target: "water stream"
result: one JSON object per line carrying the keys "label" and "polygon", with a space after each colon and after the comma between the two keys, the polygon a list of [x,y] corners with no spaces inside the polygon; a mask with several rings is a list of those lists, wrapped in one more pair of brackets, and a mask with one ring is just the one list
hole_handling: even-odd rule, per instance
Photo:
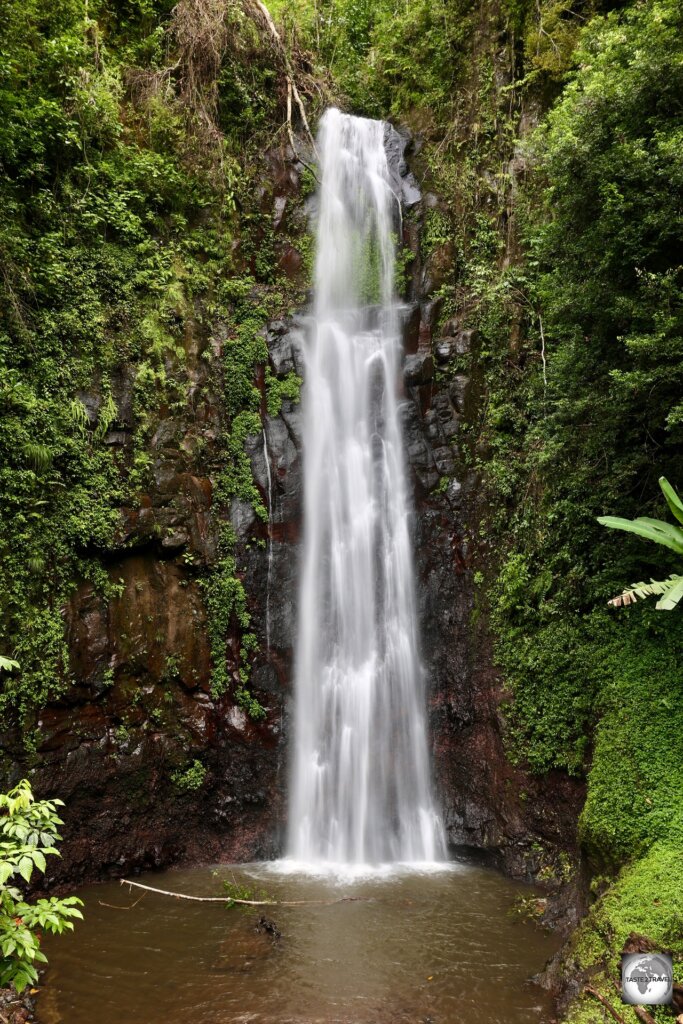
{"label": "water stream", "polygon": [[443,830],[432,798],[409,528],[409,506],[397,395],[400,347],[398,307],[394,292],[395,234],[401,211],[392,187],[385,149],[385,123],[353,117],[331,108],[322,119],[319,140],[321,172],[315,277],[314,326],[307,351],[304,400],[304,532],[295,687],[294,759],[288,845],[288,856],[302,864],[355,865],[442,860],[445,854]]}

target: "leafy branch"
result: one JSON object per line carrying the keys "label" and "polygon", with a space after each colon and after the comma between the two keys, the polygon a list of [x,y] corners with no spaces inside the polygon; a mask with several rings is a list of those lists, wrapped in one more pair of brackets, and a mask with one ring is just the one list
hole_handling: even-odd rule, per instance
{"label": "leafy branch", "polygon": [[63,823],[56,809],[64,803],[59,800],[35,801],[29,781],[23,780],[7,794],[0,794],[0,987],[12,984],[18,993],[38,980],[37,964],[47,962],[40,948],[40,932],[59,934],[74,927],[73,919],[82,919],[82,901],[76,897],[39,899],[30,904],[12,880],[30,883],[34,870],[46,871],[46,856],[59,855],[55,845],[61,838],[57,828]]}

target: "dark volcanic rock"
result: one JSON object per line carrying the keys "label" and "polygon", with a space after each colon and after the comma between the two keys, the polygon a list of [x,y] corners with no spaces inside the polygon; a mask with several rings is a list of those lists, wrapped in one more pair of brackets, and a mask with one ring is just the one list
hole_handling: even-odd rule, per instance
{"label": "dark volcanic rock", "polygon": [[403,374],[405,382],[409,385],[424,384],[428,383],[433,377],[434,369],[433,360],[431,354],[419,352],[413,355],[408,355],[405,360]]}

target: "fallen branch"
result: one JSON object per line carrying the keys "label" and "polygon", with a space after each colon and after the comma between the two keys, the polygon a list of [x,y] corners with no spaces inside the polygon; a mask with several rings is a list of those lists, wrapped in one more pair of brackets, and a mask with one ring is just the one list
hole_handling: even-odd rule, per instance
{"label": "fallen branch", "polygon": [[646,1010],[639,1006],[632,1006],[633,1011],[640,1021],[644,1024],[656,1024],[654,1019]]}
{"label": "fallen branch", "polygon": [[[631,1008],[641,1024],[656,1024],[656,1022],[645,1009],[644,1011],[642,1007],[631,1007]],[[617,985],[615,981],[612,981],[612,985],[614,986],[614,989],[621,997],[622,993],[622,985]]]}
{"label": "fallen branch", "polygon": [[287,130],[291,146],[295,159],[311,172],[318,185],[320,183],[315,168],[302,159],[297,153],[292,127],[292,117],[291,119],[292,109],[291,103],[292,97],[292,82],[288,77],[287,84]]}
{"label": "fallen branch", "polygon": [[292,906],[315,905],[330,905],[348,902],[362,901],[370,898],[349,896],[331,900],[311,900],[289,901],[241,899],[227,895],[223,897],[203,897],[169,891],[145,885],[121,878],[120,883],[147,891],[179,899],[200,902],[215,902],[253,906]]}
{"label": "fallen branch", "polygon": [[104,901],[98,900],[99,905],[110,909],[114,909],[128,911],[135,908],[144,898],[145,894],[143,893],[134,903],[129,906],[123,907],[116,905],[110,904]]}
{"label": "fallen branch", "polygon": [[616,1021],[620,1024],[628,1024],[625,1020],[599,992],[591,986],[586,985],[584,988],[584,992],[596,998],[607,1010]]}

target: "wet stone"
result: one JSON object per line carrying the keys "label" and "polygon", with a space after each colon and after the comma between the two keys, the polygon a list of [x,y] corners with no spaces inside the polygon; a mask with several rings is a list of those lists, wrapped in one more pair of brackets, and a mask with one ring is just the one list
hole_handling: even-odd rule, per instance
{"label": "wet stone", "polygon": [[434,367],[432,356],[428,353],[418,353],[406,356],[403,373],[405,382],[409,385],[419,385],[427,383],[433,378]]}
{"label": "wet stone", "polygon": [[446,446],[433,449],[433,455],[436,467],[441,475],[448,475],[454,471],[455,465],[451,449]]}
{"label": "wet stone", "polygon": [[456,408],[459,413],[464,413],[470,380],[468,376],[459,376],[454,377],[449,389],[450,396],[454,403]]}
{"label": "wet stone", "polygon": [[289,373],[293,371],[302,376],[304,363],[303,340],[301,333],[297,330],[287,329],[286,325],[278,323],[275,331],[276,324],[271,325],[268,331],[267,338],[270,362],[275,375],[279,378],[285,377]]}

